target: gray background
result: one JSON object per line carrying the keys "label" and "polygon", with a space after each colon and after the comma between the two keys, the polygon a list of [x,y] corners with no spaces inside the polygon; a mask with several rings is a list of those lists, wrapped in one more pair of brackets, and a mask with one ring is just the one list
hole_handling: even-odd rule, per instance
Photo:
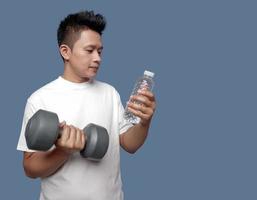
{"label": "gray background", "polygon": [[184,200],[193,199],[198,200],[257,199],[256,129],[257,112],[256,77],[256,30],[256,1],[230,1],[226,0],[206,1],[179,0],[175,1],[138,1],[134,0],[126,1],[111,0],[105,1],[64,1],[2,0],[0,4],[0,16],[1,32],[0,36],[1,52],[1,142],[0,189],[1,199],[37,199],[39,192],[39,181],[25,178],[22,167],[22,153],[16,150],[26,98],[35,90],[58,76],[62,71],[62,62],[57,51],[56,30],[60,20],[69,13],[85,9],[93,9],[105,15],[108,21],[108,25],[103,37],[104,47],[103,62],[97,79],[111,83],[119,92],[125,105],[135,80],[148,68],[156,73],[156,85],[154,89],[158,105],[147,142],[135,155],[130,155],[122,151],[121,157],[122,165],[122,175],[126,199],[165,199]]}

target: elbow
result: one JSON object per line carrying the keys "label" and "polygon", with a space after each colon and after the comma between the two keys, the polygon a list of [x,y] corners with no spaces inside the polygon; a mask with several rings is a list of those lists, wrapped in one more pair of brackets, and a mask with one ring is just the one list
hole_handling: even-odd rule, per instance
{"label": "elbow", "polygon": [[30,178],[35,179],[41,176],[38,175],[38,174],[37,170],[32,168],[34,167],[30,165],[29,162],[24,162],[23,165],[25,175]]}
{"label": "elbow", "polygon": [[32,179],[35,179],[39,177],[36,172],[32,171],[34,170],[28,169],[28,168],[24,166],[24,172],[26,176]]}
{"label": "elbow", "polygon": [[128,153],[133,155],[134,154],[136,153],[136,149],[135,151],[127,151]]}
{"label": "elbow", "polygon": [[132,145],[126,142],[125,141],[125,134],[121,134],[123,135],[120,135],[120,144],[123,149],[127,152],[131,154],[135,154],[138,149],[135,145]]}
{"label": "elbow", "polygon": [[32,174],[26,173],[25,173],[28,178],[34,179],[38,178],[38,177]]}
{"label": "elbow", "polygon": [[126,148],[126,151],[130,154],[135,154],[136,153],[138,149],[136,148]]}
{"label": "elbow", "polygon": [[23,169],[26,176],[32,179],[35,179],[41,177],[40,166],[39,164],[38,166],[38,162],[36,162],[33,158],[33,153],[26,153],[24,154],[23,163]]}
{"label": "elbow", "polygon": [[131,147],[130,145],[130,147],[126,145],[123,144],[122,147],[127,153],[131,154],[135,154],[138,149],[139,148]]}

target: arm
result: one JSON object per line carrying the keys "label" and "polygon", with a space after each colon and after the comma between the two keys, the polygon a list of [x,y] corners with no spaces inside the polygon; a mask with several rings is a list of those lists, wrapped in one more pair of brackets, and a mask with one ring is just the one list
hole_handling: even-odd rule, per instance
{"label": "arm", "polygon": [[49,176],[56,172],[68,159],[74,152],[82,150],[84,146],[86,140],[83,131],[77,128],[63,124],[60,125],[63,130],[61,136],[56,143],[56,148],[50,151],[44,152],[35,152],[31,153],[27,152],[24,152],[23,162],[24,170],[27,176],[33,178],[41,177],[41,178]]}
{"label": "arm", "polygon": [[[129,129],[124,133],[119,135],[120,139],[120,144],[122,148],[126,151],[130,153],[135,153],[143,144],[147,137],[152,117],[154,113],[156,106],[155,98],[153,93],[149,91],[140,91],[138,96],[132,96],[130,100],[131,100],[128,104],[128,109],[135,115],[141,118],[140,122]],[[139,101],[143,104],[139,105],[130,102],[132,101],[136,100],[134,101]]]}
{"label": "arm", "polygon": [[23,162],[24,170],[27,176],[31,178],[35,178],[42,177],[40,178],[46,177],[52,174],[58,170],[66,161],[69,157],[69,155],[62,151],[57,148],[53,150],[48,152],[35,152],[31,153],[27,152],[24,152]]}

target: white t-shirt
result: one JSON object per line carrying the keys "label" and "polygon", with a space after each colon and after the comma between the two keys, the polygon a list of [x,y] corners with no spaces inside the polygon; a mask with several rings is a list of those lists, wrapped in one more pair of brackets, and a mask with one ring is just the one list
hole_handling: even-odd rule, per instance
{"label": "white t-shirt", "polygon": [[57,113],[60,122],[65,120],[67,124],[71,124],[81,129],[90,123],[94,123],[106,128],[110,136],[108,151],[100,162],[95,162],[81,157],[79,153],[73,154],[63,166],[54,174],[46,178],[42,178],[41,187],[40,200],[123,200],[123,195],[120,171],[120,155],[119,134],[123,133],[132,125],[127,123],[123,117],[124,109],[121,102],[120,97],[116,90],[111,86],[105,83],[94,80],[83,83],[72,83],[60,77],[44,86],[35,92],[28,98],[24,114],[23,122],[17,149],[23,151],[32,152],[27,147],[24,133],[27,122],[37,110],[42,109]]}

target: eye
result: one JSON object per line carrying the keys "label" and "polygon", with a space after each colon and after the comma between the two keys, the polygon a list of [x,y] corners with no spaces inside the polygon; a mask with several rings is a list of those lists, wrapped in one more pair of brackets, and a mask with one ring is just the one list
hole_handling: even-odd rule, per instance
{"label": "eye", "polygon": [[102,49],[100,49],[99,51],[98,49],[98,54],[101,55],[102,53]]}
{"label": "eye", "polygon": [[89,53],[93,53],[93,49],[87,49],[85,50]]}

